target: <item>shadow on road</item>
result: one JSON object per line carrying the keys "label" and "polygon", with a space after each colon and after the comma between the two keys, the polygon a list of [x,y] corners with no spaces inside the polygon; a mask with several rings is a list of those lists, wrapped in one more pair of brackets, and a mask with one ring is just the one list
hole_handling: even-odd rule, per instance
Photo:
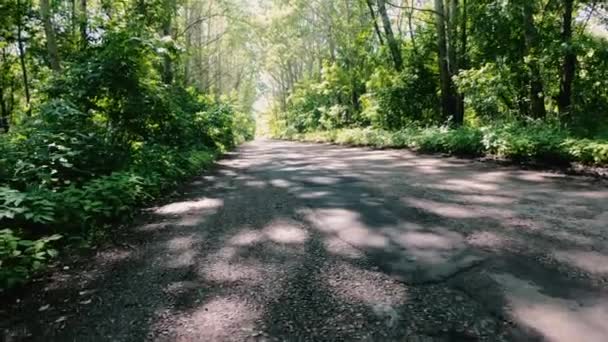
{"label": "shadow on road", "polygon": [[309,340],[320,341],[386,340],[413,341],[605,341],[608,335],[608,295],[606,291],[608,255],[605,226],[608,221],[608,191],[605,184],[587,179],[501,167],[465,160],[413,154],[407,151],[383,151],[260,140],[246,145],[220,162],[217,168],[183,188],[180,197],[148,210],[117,246],[99,251],[94,258],[59,273],[7,313],[7,336],[12,340],[69,341],[139,341],[144,340],[177,341]]}

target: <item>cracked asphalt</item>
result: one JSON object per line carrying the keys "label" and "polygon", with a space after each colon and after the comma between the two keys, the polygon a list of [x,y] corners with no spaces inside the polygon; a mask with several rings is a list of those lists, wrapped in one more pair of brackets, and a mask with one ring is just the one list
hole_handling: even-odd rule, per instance
{"label": "cracked asphalt", "polygon": [[82,257],[33,284],[17,298],[9,298],[0,310],[0,327],[4,341],[436,341],[572,341],[603,342],[608,340],[608,189],[606,181],[502,166],[470,160],[417,154],[403,150],[374,150],[267,140],[259,140],[242,146],[156,207],[147,209],[134,225],[115,237],[116,243],[100,249],[93,255]]}

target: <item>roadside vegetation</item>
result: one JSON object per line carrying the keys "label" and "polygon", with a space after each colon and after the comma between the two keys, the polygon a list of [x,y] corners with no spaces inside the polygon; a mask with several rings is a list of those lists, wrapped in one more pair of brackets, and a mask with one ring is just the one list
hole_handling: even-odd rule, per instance
{"label": "roadside vegetation", "polygon": [[595,1],[468,1],[448,0],[426,1],[398,1],[368,0],[327,4],[323,2],[292,1],[273,19],[277,38],[268,42],[270,47],[284,52],[270,66],[278,85],[274,90],[276,101],[268,114],[271,135],[277,138],[333,142],[342,144],[413,148],[424,151],[476,156],[489,155],[521,161],[533,161],[563,164],[573,162],[594,165],[608,165],[608,38],[606,5]]}
{"label": "roadside vegetation", "polygon": [[210,8],[191,7],[171,1],[141,2],[105,1],[46,1],[10,0],[1,4],[0,34],[0,288],[9,288],[21,284],[42,268],[66,246],[87,247],[115,227],[132,217],[137,208],[158,198],[181,182],[199,173],[221,153],[254,136],[254,124],[251,109],[255,96],[255,70],[244,49],[221,52],[227,45],[236,43],[228,35],[219,40],[221,26],[226,24],[226,17],[214,19],[212,11],[231,12],[236,18],[240,15],[234,7]]}

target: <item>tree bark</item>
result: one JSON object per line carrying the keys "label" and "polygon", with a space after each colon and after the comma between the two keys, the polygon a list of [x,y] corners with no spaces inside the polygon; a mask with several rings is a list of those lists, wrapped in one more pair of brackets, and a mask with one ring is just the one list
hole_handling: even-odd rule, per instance
{"label": "tree bark", "polygon": [[26,64],[25,59],[25,51],[23,42],[22,31],[22,17],[20,0],[17,0],[17,5],[19,9],[19,17],[17,20],[17,39],[18,43],[19,57],[22,73],[26,103],[28,108],[27,112],[29,116],[30,111],[29,106],[30,108],[30,91],[29,86],[28,73]]}
{"label": "tree bark", "polygon": [[458,0],[449,0],[450,11],[449,9],[448,33],[448,68],[450,79],[450,87],[452,87],[452,95],[454,104],[453,121],[454,125],[459,126],[463,124],[464,118],[464,99],[462,95],[458,93],[452,78],[458,74],[460,67],[460,58],[464,58],[464,51],[459,51],[458,46],[458,20],[460,19],[459,12],[460,8]]}
{"label": "tree bark", "polygon": [[[467,12],[467,0],[463,0],[462,5],[461,29],[460,32],[460,56],[461,60],[458,66],[464,70],[468,69],[468,62],[467,38],[467,19],[468,21]],[[457,125],[460,125],[464,123],[464,115],[465,111],[464,98],[464,94],[458,94],[457,103],[458,117],[456,121],[455,119]]]}
{"label": "tree bark", "polygon": [[50,66],[53,71],[58,72],[61,70],[59,59],[58,51],[55,34],[51,19],[49,0],[40,0],[40,8],[46,39],[47,50],[49,58]]}
{"label": "tree bark", "polygon": [[413,15],[414,9],[413,11],[414,5],[414,0],[411,0],[411,7],[408,12],[407,17],[408,15],[408,29],[412,46],[413,51],[415,56],[419,56],[413,28]]}
{"label": "tree bark", "polygon": [[87,5],[87,0],[80,0],[79,26],[81,44],[84,48],[88,46],[88,41],[87,28],[88,24]]}
{"label": "tree bark", "polygon": [[5,133],[9,131],[9,115],[8,110],[4,96],[4,89],[1,83],[0,86],[0,129],[2,129]]}
{"label": "tree bark", "polygon": [[399,44],[395,38],[392,29],[390,21],[386,9],[385,0],[377,0],[378,11],[383,23],[383,27],[385,34],[388,46],[392,56],[394,64],[396,70],[400,72],[403,68],[403,62],[400,49]]}
{"label": "tree bark", "polygon": [[527,64],[529,72],[529,88],[530,110],[531,115],[536,118],[542,118],[546,116],[546,109],[544,103],[544,89],[536,54],[537,44],[537,32],[534,24],[531,4],[524,7],[524,25],[525,55],[529,57],[528,63]]}
{"label": "tree bark", "polygon": [[441,100],[442,106],[442,112],[445,118],[448,118],[455,115],[456,111],[453,90],[454,88],[449,70],[446,41],[446,31],[445,14],[443,0],[435,0],[434,2],[436,22],[437,35],[438,57],[440,77]]}
{"label": "tree bark", "polygon": [[[165,10],[164,17],[162,25],[162,33],[164,37],[171,36],[171,32],[172,18],[174,14],[174,4],[173,0],[165,0]],[[163,60],[163,82],[167,84],[171,84],[173,80],[173,68],[170,53],[165,53]]]}
{"label": "tree bark", "polygon": [[384,41],[378,24],[375,12],[373,8],[372,0],[366,0],[367,5],[371,16],[374,28],[380,43],[380,45],[384,45]]}
{"label": "tree bark", "polygon": [[[184,61],[184,76],[183,83],[187,88],[190,84],[190,58],[186,58]],[[185,21],[184,26],[186,27],[190,24],[191,10],[189,6],[189,2],[185,0],[184,7],[185,12],[184,17]],[[185,34],[185,47],[186,51],[190,51],[192,43],[192,34],[189,29]]]}
{"label": "tree bark", "polygon": [[562,27],[562,41],[565,46],[566,50],[564,57],[561,74],[560,85],[560,90],[558,98],[558,109],[561,116],[568,116],[571,112],[572,86],[576,69],[576,55],[572,45],[572,32],[573,0],[564,0],[564,9]]}

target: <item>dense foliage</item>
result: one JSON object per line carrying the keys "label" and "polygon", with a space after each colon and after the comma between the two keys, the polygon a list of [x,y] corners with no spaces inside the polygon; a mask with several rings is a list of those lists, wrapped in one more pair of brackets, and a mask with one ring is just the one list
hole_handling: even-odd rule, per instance
{"label": "dense foliage", "polygon": [[286,54],[271,60],[269,69],[274,79],[275,105],[269,112],[271,134],[278,137],[322,136],[333,141],[375,145],[406,146],[451,153],[490,154],[519,159],[549,159],[597,164],[605,164],[608,132],[608,31],[605,5],[595,1],[508,1],[486,0],[387,1],[381,0],[318,2],[292,0],[275,4],[280,9],[271,19],[270,31],[279,37],[268,35],[268,47],[285,51],[300,51],[297,55]]}
{"label": "dense foliage", "polygon": [[[0,142],[0,288],[23,282],[57,254],[57,248],[73,241],[86,241],[104,234],[113,225],[132,216],[135,208],[157,197],[210,164],[216,155],[253,136],[254,122],[250,113],[255,93],[254,87],[255,69],[245,61],[232,58],[230,66],[239,66],[239,75],[224,71],[206,59],[205,65],[220,77],[214,82],[228,82],[238,77],[238,85],[230,87],[214,83],[207,70],[200,68],[207,46],[202,38],[195,44],[189,41],[192,34],[203,31],[215,33],[213,25],[184,15],[184,11],[210,16],[199,8],[188,8],[173,1],[145,2],[80,2],[80,8],[70,7],[73,3],[58,1],[51,4],[43,0],[38,3],[27,1],[13,1],[2,5],[0,77],[1,132]],[[213,42],[218,47],[229,44],[219,39]]]}

